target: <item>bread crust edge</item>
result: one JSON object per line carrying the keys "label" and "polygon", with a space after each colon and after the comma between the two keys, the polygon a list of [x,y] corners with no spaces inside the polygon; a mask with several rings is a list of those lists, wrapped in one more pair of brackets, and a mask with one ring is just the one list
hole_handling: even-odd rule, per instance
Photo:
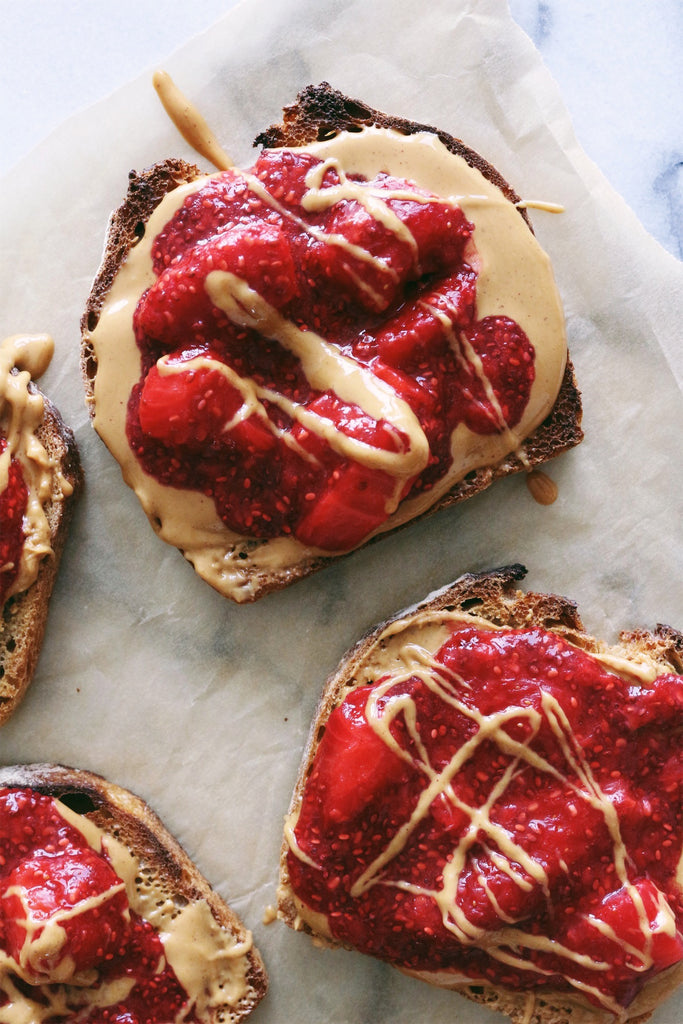
{"label": "bread crust edge", "polygon": [[75,505],[83,486],[83,473],[79,452],[73,432],[65,423],[55,405],[32,382],[31,389],[41,393],[44,401],[43,421],[37,431],[38,439],[71,488],[71,494],[63,494],[56,474],[46,508],[52,551],[41,560],[36,579],[27,589],[8,598],[0,612],[0,727],[8,720],[22,701],[35,673],[49,616],[49,605],[73,516]]}

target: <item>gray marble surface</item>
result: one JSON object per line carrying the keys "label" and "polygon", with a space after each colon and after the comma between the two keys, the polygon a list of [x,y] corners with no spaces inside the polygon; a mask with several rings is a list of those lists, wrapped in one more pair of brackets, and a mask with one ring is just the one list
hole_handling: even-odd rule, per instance
{"label": "gray marble surface", "polygon": [[[0,735],[1,760],[59,760],[97,770],[144,795],[252,929],[271,971],[272,993],[253,1015],[254,1024],[415,1024],[494,1024],[498,1017],[352,954],[325,954],[283,927],[262,925],[263,908],[273,901],[282,818],[322,681],[361,631],[465,571],[519,560],[530,566],[529,584],[577,599],[589,626],[610,639],[618,628],[664,620],[682,626],[681,459],[671,459],[671,438],[682,434],[680,325],[682,296],[680,162],[680,3],[513,2],[514,25],[498,0],[431,0],[415,21],[414,5],[378,0],[248,0],[238,5],[199,0],[191,5],[130,0],[98,4],[0,0],[1,47],[0,325],[3,331],[51,330],[58,350],[45,384],[76,431],[89,479],[58,582],[40,666],[25,702]],[[507,173],[523,195],[563,201],[566,215],[533,218],[536,232],[551,255],[565,304],[570,345],[584,395],[586,442],[552,467],[561,495],[550,511],[533,505],[520,478],[504,482],[458,509],[433,517],[254,607],[233,607],[202,583],[178,554],[158,541],[87,420],[78,370],[78,321],[99,255],[106,216],[120,197],[128,169],[177,152],[178,140],[149,89],[149,70],[163,62],[179,78],[238,156],[250,152],[250,139],[306,81],[325,78],[380,105],[457,131]],[[681,1024],[681,998],[658,1010],[654,1024]],[[193,37],[230,9],[208,35]]]}
{"label": "gray marble surface", "polygon": [[558,84],[582,146],[637,214],[648,231],[679,259],[683,256],[683,6],[679,0],[655,0],[649,3],[626,0],[510,0],[511,14],[533,41]]}

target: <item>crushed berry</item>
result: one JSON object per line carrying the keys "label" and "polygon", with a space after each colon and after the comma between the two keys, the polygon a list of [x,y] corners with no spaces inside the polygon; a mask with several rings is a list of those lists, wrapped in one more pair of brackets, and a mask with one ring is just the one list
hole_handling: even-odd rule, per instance
{"label": "crushed berry", "polygon": [[488,631],[468,626],[456,629],[435,656],[429,674],[393,676],[353,689],[328,718],[304,792],[294,836],[303,857],[290,850],[287,863],[293,890],[306,905],[325,915],[334,939],[410,970],[451,970],[513,989],[580,989],[599,1007],[627,1006],[651,977],[683,958],[683,899],[676,878],[683,839],[680,738],[683,721],[683,678],[667,673],[645,688],[603,669],[597,660],[551,633],[537,629]]}

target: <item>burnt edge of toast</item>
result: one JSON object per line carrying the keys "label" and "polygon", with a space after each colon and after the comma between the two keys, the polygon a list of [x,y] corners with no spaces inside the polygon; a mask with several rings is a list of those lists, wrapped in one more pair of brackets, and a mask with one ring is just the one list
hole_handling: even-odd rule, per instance
{"label": "burnt edge of toast", "polygon": [[[519,590],[518,585],[528,573],[525,566],[514,563],[488,571],[465,574],[416,604],[401,610],[369,630],[344,654],[337,667],[326,680],[307,738],[288,811],[290,816],[299,806],[317,748],[331,712],[356,685],[358,673],[371,649],[382,650],[381,635],[390,624],[425,611],[456,611],[489,621],[492,625],[505,628],[542,628],[556,633],[589,653],[598,653],[610,645],[586,632],[575,601],[556,594]],[[614,1024],[613,1016],[594,1007],[588,1011],[586,1004],[551,989],[534,989],[534,1004],[530,1013],[527,994],[472,981],[453,988],[457,994],[509,1016],[515,1024]],[[668,625],[658,624],[652,629],[623,630],[619,635],[619,646],[632,656],[647,655],[658,662],[663,672],[683,673],[683,632]],[[318,935],[308,924],[299,918],[287,867],[288,844],[283,840],[280,856],[280,880],[278,894],[278,917],[295,930],[304,932],[321,945],[338,949],[338,944]],[[683,964],[678,964],[657,976],[654,981],[664,989],[663,994],[628,1018],[629,1024],[644,1024],[658,1004],[671,993],[683,976]]]}
{"label": "burnt edge of toast", "polygon": [[[181,904],[185,901],[206,901],[215,920],[241,942],[246,936],[247,930],[240,918],[212,887],[157,815],[140,797],[92,772],[51,763],[29,764],[0,767],[0,788],[27,788],[59,800],[76,813],[88,819],[105,832],[116,838],[140,859],[143,869],[151,868],[161,880],[161,885],[168,896]],[[246,975],[248,990],[244,998],[232,1007],[227,1004],[219,1009],[222,1013],[229,1012],[229,1018],[234,1024],[246,1017],[267,992],[268,978],[261,956],[254,945],[247,953],[248,967]]]}
{"label": "burnt edge of toast", "polygon": [[9,719],[21,702],[31,682],[38,662],[48,618],[50,601],[70,527],[76,502],[83,488],[83,472],[79,452],[73,432],[65,423],[55,406],[32,381],[29,386],[32,391],[41,393],[44,401],[44,416],[36,435],[50,457],[72,488],[71,495],[56,494],[56,485],[46,504],[46,514],[49,526],[52,551],[41,560],[36,579],[27,589],[8,598],[0,610],[0,727]]}
{"label": "burnt edge of toast", "polygon": [[[309,85],[300,92],[294,104],[284,107],[282,123],[272,125],[257,136],[254,143],[264,148],[299,147],[333,138],[342,131],[359,132],[368,127],[392,129],[407,135],[425,132],[437,136],[450,152],[462,157],[471,166],[476,168],[492,183],[496,185],[513,204],[521,199],[496,169],[475,151],[456,138],[440,129],[376,110],[362,101],[350,98],[324,81],[317,85]],[[525,210],[518,211],[531,229],[530,221]]]}
{"label": "burnt edge of toast", "polygon": [[[254,591],[247,600],[252,601],[279,590],[424,518],[461,502],[484,490],[500,478],[538,466],[574,448],[583,440],[581,395],[575,378],[573,366],[568,355],[562,383],[555,404],[547,417],[523,443],[523,460],[512,452],[498,463],[471,471],[428,509],[407,521],[375,535],[350,552],[330,555],[312,555],[275,573],[254,571]],[[402,131],[408,134],[426,132],[436,135],[451,152],[462,157],[498,187],[513,205],[520,198],[493,166],[459,140],[439,129],[382,113],[357,100],[350,99],[324,82],[316,86],[311,84],[300,92],[295,103],[283,108],[283,123],[272,125],[256,137],[254,144],[268,148],[305,145],[323,138],[329,138],[341,131],[359,131],[370,125]],[[168,159],[140,172],[130,171],[127,197],[110,218],[103,257],[82,317],[81,370],[90,417],[94,417],[94,385],[98,367],[89,335],[97,326],[104,301],[118,270],[131,250],[144,235],[146,222],[165,194],[207,172],[181,159]],[[265,542],[244,537],[245,553]],[[533,233],[526,211],[520,213]]]}
{"label": "burnt edge of toast", "polygon": [[90,415],[94,417],[94,382],[97,370],[97,363],[88,336],[97,326],[104,301],[119,270],[129,253],[145,234],[147,221],[166,194],[185,184],[190,183],[203,173],[197,166],[180,159],[168,159],[140,172],[133,170],[129,171],[127,195],[121,205],[111,214],[107,227],[104,251],[100,267],[93,282],[81,320],[81,371]]}

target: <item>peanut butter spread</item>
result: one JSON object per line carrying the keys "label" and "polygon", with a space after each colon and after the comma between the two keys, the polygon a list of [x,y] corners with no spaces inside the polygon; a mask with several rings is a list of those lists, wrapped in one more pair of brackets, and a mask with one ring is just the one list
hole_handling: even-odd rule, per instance
{"label": "peanut butter spread", "polygon": [[[477,318],[509,317],[525,332],[534,350],[534,378],[528,403],[518,423],[508,424],[478,354],[465,342],[443,309],[424,306],[427,313],[439,322],[444,336],[478,381],[497,417],[496,432],[476,433],[460,422],[451,437],[452,462],[446,474],[431,487],[402,499],[404,488],[427,464],[430,450],[419,421],[402,397],[366,367],[345,356],[314,324],[301,331],[237,274],[217,269],[208,275],[204,284],[211,301],[234,325],[257,329],[265,338],[275,341],[298,359],[310,386],[358,406],[364,414],[386,423],[406,441],[401,451],[365,444],[336,428],[334,422],[224,365],[218,370],[241,395],[242,405],[226,430],[252,415],[270,424],[263,412],[264,401],[278,408],[302,429],[323,438],[332,450],[391,477],[393,485],[386,495],[387,518],[369,534],[386,532],[426,511],[471,470],[496,465],[513,452],[524,462],[524,441],[548,415],[559,393],[566,362],[564,319],[549,260],[513,204],[477,170],[449,152],[435,135],[424,133],[407,137],[394,131],[368,128],[300,149],[318,160],[307,177],[302,208],[317,212],[340,200],[356,200],[375,221],[417,254],[418,244],[381,195],[359,188],[355,176],[370,180],[383,170],[414,185],[388,195],[424,203],[424,190],[458,206],[474,226],[472,251],[467,257],[477,273]],[[216,588],[237,600],[249,600],[255,572],[264,575],[323,553],[291,535],[272,537],[266,543],[227,529],[207,496],[161,483],[143,468],[132,449],[126,431],[127,402],[141,375],[141,358],[132,323],[139,298],[154,285],[153,242],[187,199],[210,180],[209,175],[172,191],[152,213],[142,240],[132,249],[112,285],[91,340],[98,368],[94,385],[95,427],[121,466],[124,478],[135,491],[160,537],[181,549],[200,574]],[[389,280],[393,270],[365,248],[329,232],[323,241],[354,256],[354,266],[365,266]],[[256,175],[241,171],[248,190],[277,213],[290,219],[294,215],[266,191]],[[379,300],[371,273],[357,272],[354,284],[372,303]],[[163,355],[156,366],[161,376],[189,370],[187,361],[180,364]],[[217,361],[199,354],[192,370],[216,369]],[[322,187],[322,178],[331,167],[339,179],[338,187]],[[312,236],[320,229],[307,225]]]}

